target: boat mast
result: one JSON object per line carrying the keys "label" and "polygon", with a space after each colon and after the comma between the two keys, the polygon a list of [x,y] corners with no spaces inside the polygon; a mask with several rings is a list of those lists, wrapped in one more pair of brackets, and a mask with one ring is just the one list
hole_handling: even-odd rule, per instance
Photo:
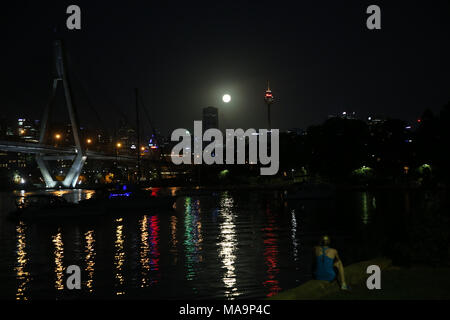
{"label": "boat mast", "polygon": [[136,117],[137,137],[137,182],[140,183],[141,172],[140,159],[140,147],[141,149],[140,142],[140,129],[139,114],[138,95],[138,88],[135,88],[136,102]]}

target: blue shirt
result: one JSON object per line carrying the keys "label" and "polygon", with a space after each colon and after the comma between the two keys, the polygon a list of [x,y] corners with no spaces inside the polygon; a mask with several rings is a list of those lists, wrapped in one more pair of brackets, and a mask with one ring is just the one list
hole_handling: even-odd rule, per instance
{"label": "blue shirt", "polygon": [[328,247],[322,247],[322,254],[318,256],[316,256],[316,269],[314,273],[316,279],[319,280],[332,281],[336,278],[336,274],[333,267],[334,267],[334,259],[328,257],[325,252]]}

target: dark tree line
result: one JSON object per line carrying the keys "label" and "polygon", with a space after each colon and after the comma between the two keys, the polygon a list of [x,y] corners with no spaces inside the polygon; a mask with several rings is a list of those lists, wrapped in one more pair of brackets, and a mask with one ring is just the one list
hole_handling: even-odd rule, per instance
{"label": "dark tree line", "polygon": [[413,181],[420,179],[432,179],[436,183],[448,182],[450,176],[449,165],[450,161],[448,149],[450,134],[450,103],[443,107],[437,115],[428,108],[416,123],[411,125],[400,119],[388,119],[381,121],[367,122],[355,119],[349,119],[336,117],[327,120],[322,124],[309,127],[304,135],[290,134],[282,134],[280,138],[280,158],[281,166],[280,171],[286,171],[294,169],[305,168],[309,176],[320,176],[334,182],[352,181],[359,175],[362,180],[367,180],[391,183]]}

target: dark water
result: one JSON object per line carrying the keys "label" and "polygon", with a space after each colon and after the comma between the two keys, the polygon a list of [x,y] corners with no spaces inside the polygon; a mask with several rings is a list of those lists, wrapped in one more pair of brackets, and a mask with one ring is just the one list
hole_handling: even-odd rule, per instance
{"label": "dark water", "polygon": [[[376,234],[398,228],[397,220],[407,214],[410,200],[408,194],[373,194],[369,192],[340,192],[334,200],[287,202],[279,201],[282,191],[254,191],[221,191],[208,194],[178,198],[176,211],[125,212],[109,216],[63,220],[22,221],[6,219],[13,206],[13,197],[19,195],[27,196],[24,192],[0,194],[0,298],[15,299],[103,298],[175,299],[179,298],[202,299],[264,298],[283,290],[295,287],[311,278],[311,249],[322,231],[330,232],[345,264],[376,256]],[[82,271],[82,290],[67,290],[65,286],[66,276],[65,271],[68,265],[78,265]],[[53,192],[75,202],[93,195],[92,191],[75,190]],[[169,188],[160,192],[176,192]]]}

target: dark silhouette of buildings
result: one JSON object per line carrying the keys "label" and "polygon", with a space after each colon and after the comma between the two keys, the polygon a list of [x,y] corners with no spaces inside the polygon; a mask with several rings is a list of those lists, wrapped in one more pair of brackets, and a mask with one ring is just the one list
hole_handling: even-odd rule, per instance
{"label": "dark silhouette of buildings", "polygon": [[203,108],[203,131],[206,131],[207,129],[214,128],[218,129],[219,128],[218,115],[218,109],[214,107],[211,106],[207,106],[209,107]]}

